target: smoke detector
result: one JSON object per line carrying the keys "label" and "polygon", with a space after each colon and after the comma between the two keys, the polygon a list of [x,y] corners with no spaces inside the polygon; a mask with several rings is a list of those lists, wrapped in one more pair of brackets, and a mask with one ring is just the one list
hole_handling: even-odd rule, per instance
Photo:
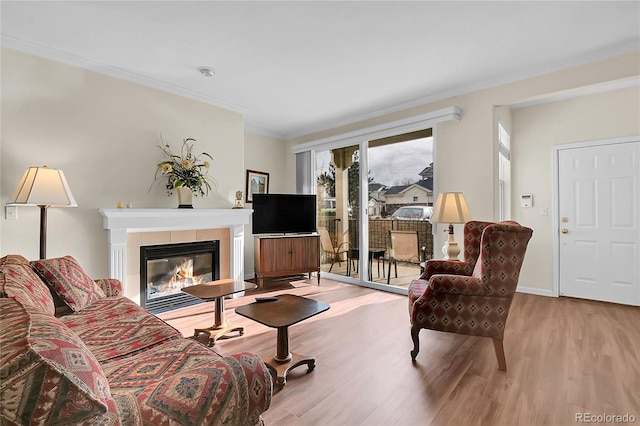
{"label": "smoke detector", "polygon": [[213,77],[215,73],[215,70],[212,69],[207,67],[202,67],[198,69],[201,74],[206,77]]}

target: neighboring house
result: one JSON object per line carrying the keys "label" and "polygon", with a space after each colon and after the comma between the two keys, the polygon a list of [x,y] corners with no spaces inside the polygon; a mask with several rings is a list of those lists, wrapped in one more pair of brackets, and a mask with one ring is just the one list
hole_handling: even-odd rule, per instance
{"label": "neighboring house", "polygon": [[409,185],[394,186],[387,189],[384,193],[384,198],[386,202],[388,213],[392,213],[398,208],[402,206],[414,204],[429,205],[433,205],[433,200],[432,179],[420,181]]}
{"label": "neighboring house", "polygon": [[[390,187],[377,183],[369,183],[368,215],[372,217],[380,216],[384,217],[391,214],[400,207],[407,205],[417,204],[422,205],[433,205],[433,178],[423,176],[423,180],[421,180],[409,185],[399,185]],[[432,163],[426,170],[432,168]]]}
{"label": "neighboring house", "polygon": [[386,206],[385,202],[376,199],[370,196],[368,203],[368,214],[369,218],[381,217],[386,215]]}
{"label": "neighboring house", "polygon": [[386,216],[387,214],[385,205],[386,205],[384,194],[387,188],[385,185],[379,183],[371,182],[369,186],[368,217],[375,217]]}
{"label": "neighboring house", "polygon": [[369,184],[369,197],[375,199],[375,200],[384,202],[384,193],[388,187],[385,185],[378,183],[373,182]]}

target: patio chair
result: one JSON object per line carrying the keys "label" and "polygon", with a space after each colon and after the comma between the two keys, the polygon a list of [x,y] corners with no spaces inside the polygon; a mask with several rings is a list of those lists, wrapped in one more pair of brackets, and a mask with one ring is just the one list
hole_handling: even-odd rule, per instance
{"label": "patio chair", "polygon": [[338,262],[339,266],[341,266],[341,259],[344,254],[349,254],[349,242],[343,242],[339,244],[332,239],[327,228],[323,227],[318,227],[318,232],[320,236],[320,240],[323,253],[325,255],[325,259],[330,259],[331,265],[328,272],[331,272],[333,266],[335,262]]}
{"label": "patio chair", "polygon": [[408,289],[411,335],[414,345],[411,356],[414,362],[419,352],[419,332],[422,328],[492,338],[495,352],[500,370],[506,371],[506,361],[504,353],[503,340],[507,317],[516,287],[527,246],[533,231],[512,221],[496,223],[471,221],[465,224],[465,261],[428,260],[424,271],[419,279],[412,281]]}
{"label": "patio chair", "polygon": [[395,268],[395,276],[397,279],[397,262],[410,263],[418,265],[423,261],[422,256],[422,252],[419,247],[417,231],[407,231],[389,230],[390,240],[390,245],[388,262],[389,262],[387,278],[387,284],[390,284],[391,272],[391,265],[393,264]]}

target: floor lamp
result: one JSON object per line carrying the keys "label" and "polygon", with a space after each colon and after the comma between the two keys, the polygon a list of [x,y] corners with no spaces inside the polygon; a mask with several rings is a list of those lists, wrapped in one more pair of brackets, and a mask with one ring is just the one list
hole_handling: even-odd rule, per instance
{"label": "floor lamp", "polygon": [[40,259],[46,258],[47,213],[48,207],[77,207],[77,204],[70,190],[64,174],[61,170],[53,169],[44,166],[42,167],[29,167],[20,180],[7,205],[16,206],[40,206]]}
{"label": "floor lamp", "polygon": [[465,200],[463,194],[459,192],[450,192],[448,193],[439,193],[435,204],[433,213],[430,219],[431,223],[448,223],[448,239],[442,249],[445,260],[452,260],[457,261],[460,253],[460,249],[454,239],[454,229],[453,224],[462,224],[472,219],[471,215]]}

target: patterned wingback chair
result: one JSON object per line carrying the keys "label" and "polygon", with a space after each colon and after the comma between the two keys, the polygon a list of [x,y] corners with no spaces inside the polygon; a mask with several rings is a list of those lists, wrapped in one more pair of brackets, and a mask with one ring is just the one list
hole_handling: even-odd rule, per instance
{"label": "patterned wingback chair", "polygon": [[484,222],[470,222],[465,225],[465,262],[455,261],[429,260],[421,277],[411,283],[408,292],[411,327],[411,334],[414,345],[411,355],[414,362],[419,351],[419,331],[424,328],[492,338],[500,370],[506,370],[503,343],[503,335],[510,306],[517,284],[527,245],[532,235],[532,230],[512,221],[498,223]]}
{"label": "patterned wingback chair", "polygon": [[[463,233],[464,261],[430,260],[427,263],[420,279],[428,280],[431,275],[438,274],[469,275],[472,274],[480,252],[480,244],[482,233],[486,226],[493,224],[495,222],[470,221],[465,224]],[[514,222],[503,222],[506,223],[516,223]]]}

